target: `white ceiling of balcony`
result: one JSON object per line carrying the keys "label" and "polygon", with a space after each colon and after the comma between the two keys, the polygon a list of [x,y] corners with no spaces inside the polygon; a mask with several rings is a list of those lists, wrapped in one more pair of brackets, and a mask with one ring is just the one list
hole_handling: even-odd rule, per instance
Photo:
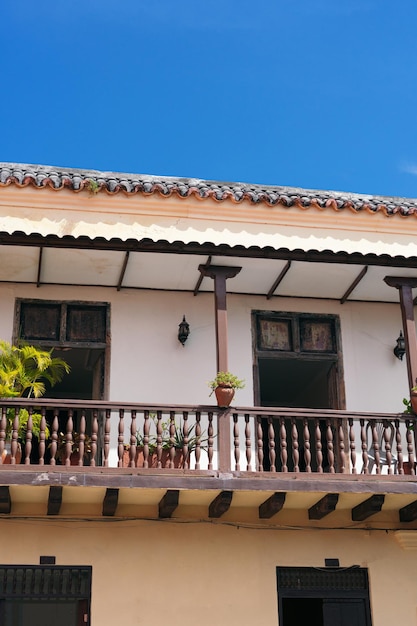
{"label": "white ceiling of balcony", "polygon": [[[121,288],[152,289],[191,291],[195,289],[200,277],[198,266],[207,262],[207,256],[148,252],[130,252],[124,274],[122,274],[127,255],[124,251],[84,249],[44,248],[40,265],[39,284],[89,285],[116,288],[121,280]],[[364,265],[299,261],[292,261],[291,265],[274,292],[273,296],[312,297],[342,299],[364,268]],[[242,266],[241,272],[234,278],[227,281],[228,292],[267,295],[287,264],[286,260],[212,256],[210,262],[214,265]],[[40,251],[38,247],[4,246],[0,247],[0,282],[38,283]],[[398,292],[384,283],[383,278],[387,275],[417,277],[417,268],[394,268],[370,265],[366,273],[348,297],[352,300],[398,302]],[[199,287],[199,291],[213,291],[213,279],[204,278]]]}

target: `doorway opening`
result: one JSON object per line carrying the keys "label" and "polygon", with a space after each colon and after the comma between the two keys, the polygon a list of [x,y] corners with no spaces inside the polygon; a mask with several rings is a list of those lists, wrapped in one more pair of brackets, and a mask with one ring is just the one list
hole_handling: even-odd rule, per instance
{"label": "doorway opening", "polygon": [[336,569],[317,568],[277,567],[277,586],[279,610],[279,626],[298,626],[304,623],[315,626],[372,626],[369,596],[368,574],[366,568],[354,567]]}
{"label": "doorway opening", "polygon": [[[255,405],[261,406],[318,409],[341,409],[345,408],[340,331],[340,324],[338,316],[286,312],[254,311],[252,315],[254,343],[254,373]],[[326,431],[327,427],[326,420],[320,419],[319,426],[321,437],[320,460],[317,459],[315,442],[317,435],[317,428],[313,418],[308,425],[309,437],[308,449],[312,452],[310,466],[316,472],[319,462],[324,471],[328,468]],[[305,428],[302,419],[297,419],[295,424],[298,438],[299,461],[295,462],[290,453],[286,465],[288,471],[293,471],[297,466],[302,472],[306,465],[304,454],[304,444]],[[269,445],[270,432],[266,417],[262,424],[263,436],[263,469],[268,472],[271,467]],[[283,432],[278,420],[274,420],[275,448],[278,453],[275,460],[276,471],[281,471],[282,463],[280,451]],[[293,424],[290,419],[285,419],[285,427],[288,451],[294,436]]]}

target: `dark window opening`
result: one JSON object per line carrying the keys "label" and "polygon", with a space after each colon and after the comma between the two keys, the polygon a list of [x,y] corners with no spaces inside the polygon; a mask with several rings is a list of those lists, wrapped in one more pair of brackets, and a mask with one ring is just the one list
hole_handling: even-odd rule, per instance
{"label": "dark window opening", "polygon": [[367,570],[363,568],[339,568],[335,569],[315,568],[277,567],[277,586],[279,606],[279,626],[298,626],[305,623],[311,626],[372,626],[369,597],[369,590]]}

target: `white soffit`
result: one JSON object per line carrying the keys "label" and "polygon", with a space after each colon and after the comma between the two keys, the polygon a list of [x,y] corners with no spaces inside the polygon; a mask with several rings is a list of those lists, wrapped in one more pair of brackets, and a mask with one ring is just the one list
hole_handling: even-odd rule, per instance
{"label": "white soffit", "polygon": [[[237,276],[227,280],[227,291],[231,293],[240,293],[267,294],[277,278],[287,264],[286,260],[266,259],[230,258],[224,258],[213,256],[211,261],[211,265],[234,266],[242,268]],[[200,291],[213,291],[213,279],[205,277],[201,285]]]}
{"label": "white soffit", "polygon": [[66,250],[46,248],[43,253],[41,279],[42,283],[115,286],[118,282],[124,258],[124,252],[114,251],[64,249]]}
{"label": "white soffit", "polygon": [[37,278],[38,265],[40,252],[38,248],[30,247],[0,246],[0,281],[23,282],[36,282]]}
{"label": "white soffit", "polygon": [[156,253],[131,253],[130,255],[123,282],[123,287],[137,287],[153,289],[193,290],[200,276],[198,266],[206,261],[206,257],[197,255],[187,255]]}
{"label": "white soffit", "polygon": [[[399,293],[397,289],[387,285],[384,281],[384,276],[391,276],[412,277],[417,278],[417,268],[397,268],[370,266],[364,278],[357,286],[350,296],[350,299],[362,300],[366,301],[371,300],[378,300],[390,302],[399,302]],[[413,295],[416,296],[417,290],[413,290]]]}

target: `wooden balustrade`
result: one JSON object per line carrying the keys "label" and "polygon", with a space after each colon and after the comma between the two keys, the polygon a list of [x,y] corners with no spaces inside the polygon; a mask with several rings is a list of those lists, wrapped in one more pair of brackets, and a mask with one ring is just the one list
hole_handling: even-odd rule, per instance
{"label": "wooden balustrade", "polygon": [[[404,414],[353,413],[345,411],[260,407],[221,409],[212,406],[158,405],[77,400],[27,399],[0,399],[0,464],[13,464],[63,466],[134,468],[155,469],[212,470],[242,472],[341,474],[415,474],[416,454],[416,416]],[[28,413],[26,430],[21,429],[20,420],[22,408]],[[33,433],[33,417],[41,424],[38,436]]]}

